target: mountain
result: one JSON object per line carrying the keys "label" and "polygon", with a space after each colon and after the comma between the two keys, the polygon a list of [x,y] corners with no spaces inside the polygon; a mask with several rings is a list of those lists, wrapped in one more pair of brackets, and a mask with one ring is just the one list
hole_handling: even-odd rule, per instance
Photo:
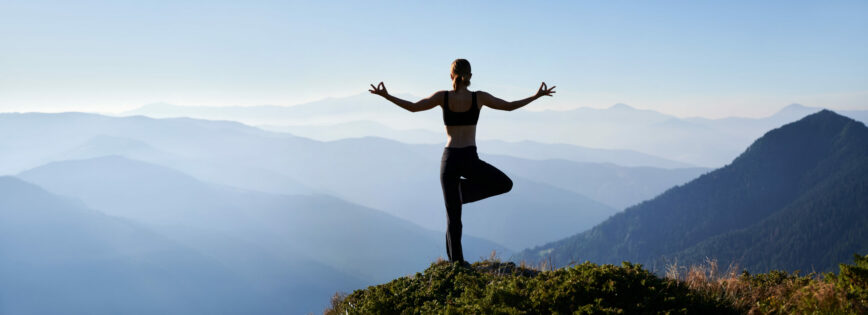
{"label": "mountain", "polygon": [[[442,230],[445,226],[445,215],[442,192],[439,180],[439,161],[443,148],[429,146],[419,147],[379,138],[354,138],[330,142],[319,151],[310,154],[321,158],[299,163],[307,167],[292,170],[301,178],[306,178],[314,187],[327,187],[329,193],[368,207],[379,209],[430,229]],[[475,212],[499,215],[510,213],[512,220],[504,221],[504,225],[495,224],[490,220],[480,216],[478,225],[472,216],[464,220],[464,224],[479,227],[465,229],[464,235],[476,236],[486,238],[495,235],[509,235],[498,231],[522,229],[521,222],[527,222],[560,220],[573,225],[549,226],[551,233],[568,236],[578,227],[589,227],[614,213],[616,210],[580,194],[516,176],[508,169],[501,169],[514,180],[514,189],[507,194],[469,205],[465,215],[470,215]],[[519,245],[510,242],[516,238],[495,238],[490,240],[516,250],[527,244],[540,244],[552,240],[543,238],[549,233],[530,234],[519,240]],[[501,205],[500,200],[512,200],[508,205]],[[481,154],[481,159],[486,159],[487,155]],[[538,198],[541,194],[547,198]]]}
{"label": "mountain", "polygon": [[[436,123],[440,112],[429,111],[413,116],[407,116],[407,112],[380,98],[369,93],[364,93],[346,97],[328,98],[290,106],[263,105],[259,106],[184,106],[162,103],[149,104],[134,110],[121,113],[122,116],[136,116],[140,115],[158,118],[180,118],[184,117],[213,120],[236,121],[251,125],[292,126],[317,125],[332,125],[360,121],[372,122],[398,129],[421,129],[435,131],[442,131],[442,122]],[[418,99],[418,97],[404,94],[398,96],[407,99]]]}
{"label": "mountain", "polygon": [[[180,118],[185,117],[202,119],[235,121],[260,127],[266,130],[291,133],[298,136],[324,141],[363,137],[376,137],[417,144],[425,143],[442,145],[446,139],[438,109],[412,114],[368,94],[363,94],[344,98],[334,98],[291,106],[208,107],[204,106],[182,106],[167,104],[149,104],[135,110],[123,113],[123,115],[142,115],[155,118]],[[488,147],[491,153],[504,154],[533,159],[550,159],[559,158],[583,162],[604,162],[627,166],[649,166],[667,168],[689,167],[694,165],[675,161],[626,149],[598,149],[580,146],[563,137],[573,132],[567,130],[563,133],[538,138],[513,137],[506,133],[495,132],[488,134],[489,127],[480,128],[480,147]],[[640,123],[650,119],[655,121],[672,117],[660,115],[650,111],[637,111],[640,115],[631,114],[634,109],[622,104],[609,110],[619,113],[617,119],[624,119],[621,123]],[[589,121],[610,120],[616,118],[598,114],[598,110],[582,110],[578,116],[593,114]],[[486,115],[503,116],[502,112],[491,110]],[[557,116],[560,112],[553,112],[544,116]],[[572,129],[583,128],[579,126],[567,126]],[[559,118],[557,122],[570,123]],[[496,123],[498,119],[492,119],[491,123]]]}
{"label": "mountain", "polygon": [[[718,119],[696,118],[680,118],[651,110],[639,109],[623,104],[617,104],[606,109],[584,108],[534,111],[533,105],[511,112],[484,109],[477,136],[479,140],[526,141],[545,143],[560,143],[602,149],[635,151],[694,166],[719,167],[730,161],[755,139],[770,129],[801,118],[822,109],[793,104],[768,117],[754,118],[731,117]],[[153,117],[189,117],[238,121],[254,125],[291,126],[304,134],[319,132],[330,137],[348,137],[377,136],[425,144],[437,139],[429,132],[443,134],[440,110],[436,109],[412,114],[368,93],[342,98],[333,98],[292,106],[210,107],[179,106],[164,104],[150,105],[124,114],[147,115]],[[852,110],[841,113],[868,123],[868,110]],[[358,132],[350,134],[324,129],[330,126],[348,127]],[[385,131],[381,128],[359,127],[374,124],[399,131],[395,132]],[[662,166],[651,164],[621,164],[627,166]],[[415,96],[401,95],[409,99],[419,99]]]}
{"label": "mountain", "polygon": [[[9,149],[8,154],[0,155],[0,166],[14,164],[19,161],[50,163],[54,161],[111,153],[114,147],[120,155],[170,167],[207,182],[276,194],[298,194],[302,190],[332,195],[366,207],[382,210],[431,230],[443,230],[446,224],[438,172],[442,148],[435,146],[415,146],[378,138],[362,138],[323,142],[263,130],[231,122],[135,117],[116,118],[89,114],[65,113],[61,114],[18,114],[0,115],[0,134],[7,131],[17,135],[0,144]],[[616,210],[579,194],[540,181],[537,189],[516,189],[508,198],[521,198],[521,203],[536,211],[516,211],[517,221],[556,218],[570,209],[571,216],[562,220],[588,228]],[[523,240],[538,243],[507,246],[517,249],[550,241],[541,235]],[[479,204],[481,211],[497,213],[498,207],[487,201]],[[484,229],[501,230],[513,227],[483,225],[478,234],[489,235]],[[531,190],[551,196],[555,202],[535,198]],[[565,237],[575,231],[574,227],[554,232]],[[516,178],[519,188],[526,183],[534,185],[533,181]],[[608,213],[603,216],[585,216],[586,213]],[[32,143],[46,143],[31,151]],[[465,235],[477,236],[472,230]],[[563,207],[557,210],[549,205]]]}
{"label": "mountain", "polygon": [[170,159],[200,159],[198,164],[210,164],[208,160],[200,158],[221,149],[222,154],[232,157],[241,150],[268,142],[280,141],[286,144],[298,144],[311,143],[315,141],[286,134],[271,133],[235,122],[221,121],[206,121],[184,118],[159,120],[143,117],[118,118],[86,113],[61,113],[55,114],[33,113],[7,113],[0,115],[0,161],[0,174],[11,174],[71,156],[79,157],[83,154],[99,156],[109,152],[120,154],[119,149],[129,153],[131,147],[138,145],[137,149],[171,153]]}
{"label": "mountain", "polygon": [[582,231],[590,228],[614,214],[617,210],[575,193],[545,184],[528,180],[518,177],[513,177],[514,190],[506,194],[487,199],[483,202],[466,204],[462,208],[462,221],[465,235],[471,235],[494,241],[505,246],[511,250],[516,251],[566,237],[572,235],[576,230]]}
{"label": "mountain", "polygon": [[[149,161],[178,168],[206,181],[212,181],[222,183],[230,183],[235,186],[239,186],[269,192],[294,193],[314,193],[313,189],[289,177],[252,166],[228,165],[224,162],[204,162],[199,159],[187,158],[155,148],[144,141],[120,136],[111,136],[103,134],[98,134],[83,143],[49,157],[47,161],[60,161],[74,159],[86,159],[105,156],[117,155],[139,160]],[[281,187],[277,191],[272,187]]]}
{"label": "mountain", "polygon": [[237,276],[213,259],[170,240],[132,221],[110,216],[88,208],[80,202],[54,195],[36,186],[13,177],[0,177],[0,257],[0,314],[63,313],[111,314],[124,313],[216,313],[279,312],[287,310],[290,306],[280,302],[280,296],[251,288],[243,278]]}
{"label": "mountain", "polygon": [[[598,149],[562,143],[545,143],[526,140],[520,141],[482,140],[478,142],[480,148],[485,148],[487,153],[501,154],[530,159],[540,160],[549,159],[565,159],[580,162],[611,163],[624,166],[646,166],[664,168],[685,168],[693,165],[630,150],[616,149]],[[384,138],[411,144],[435,144],[441,147],[445,145],[446,135],[442,130],[435,131],[424,129],[397,129],[372,121],[352,121],[343,123],[324,125],[264,125],[259,127],[265,130],[290,133],[294,135],[322,141],[332,141],[349,138],[372,137]]]}
{"label": "mountain", "polygon": [[[425,229],[377,210],[366,208],[324,195],[278,195],[208,184],[181,172],[160,166],[117,156],[110,156],[83,160],[55,162],[18,174],[24,179],[59,194],[78,198],[91,207],[111,215],[136,220],[206,253],[226,250],[222,244],[228,238],[239,244],[253,244],[265,254],[284,259],[310,258],[369,283],[405,274],[424,266],[445,253],[443,234]],[[491,242],[465,237],[468,258],[486,256],[493,250],[508,253],[506,249]],[[348,281],[343,287],[361,282]],[[248,269],[249,264],[238,267]]]}
{"label": "mountain", "polygon": [[[562,143],[545,143],[525,140],[521,141],[480,140],[478,146],[487,153],[506,155],[535,160],[562,159],[580,162],[610,163],[623,166],[645,166],[670,169],[691,167],[691,164],[671,160],[630,150],[614,149],[597,149]],[[353,121],[344,123],[325,125],[287,125],[283,126],[269,125],[259,127],[269,131],[286,132],[299,136],[322,141],[332,141],[350,138],[373,137],[383,138],[411,144],[435,144],[439,147],[443,147],[446,140],[446,134],[442,130],[434,131],[422,129],[395,129],[380,123],[369,121]]]}
{"label": "mountain", "polygon": [[620,210],[645,200],[653,198],[671,187],[685,183],[710,170],[703,168],[692,168],[664,169],[648,167],[626,167],[605,163],[579,163],[571,161],[557,159],[551,160],[529,160],[519,159],[509,156],[493,155],[489,157],[489,162],[509,170],[518,176],[531,180],[544,183],[577,193],[616,209]]}
{"label": "mountain", "polygon": [[399,129],[393,128],[378,122],[361,120],[331,124],[277,125],[258,125],[261,129],[278,132],[286,132],[295,135],[322,141],[331,141],[348,138],[367,137],[377,137],[390,139],[406,143],[433,144],[438,144],[442,145],[446,141],[446,137],[443,131],[438,132],[425,129]]}
{"label": "mountain", "polygon": [[766,133],[730,164],[668,191],[653,199],[631,207],[589,230],[571,237],[522,252],[515,258],[534,260],[550,256],[558,265],[587,260],[604,263],[627,260],[650,265],[659,271],[668,263],[690,264],[700,262],[707,257],[716,258],[724,263],[733,262],[751,271],[762,271],[772,269],[825,271],[833,269],[837,263],[848,260],[851,254],[868,250],[868,188],[868,129],[864,124],[827,110],[824,110]]}
{"label": "mountain", "polygon": [[480,149],[486,153],[510,156],[533,160],[545,160],[560,159],[583,163],[605,163],[629,167],[650,167],[667,169],[688,168],[694,167],[690,164],[679,162],[631,150],[611,149],[597,149],[562,143],[542,143],[528,140],[518,141],[483,140],[479,142]]}

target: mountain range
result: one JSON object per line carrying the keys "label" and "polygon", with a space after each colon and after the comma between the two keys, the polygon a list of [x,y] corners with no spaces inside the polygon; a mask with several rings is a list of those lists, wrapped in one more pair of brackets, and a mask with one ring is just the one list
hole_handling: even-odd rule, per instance
{"label": "mountain range", "polygon": [[[639,109],[623,104],[617,104],[605,109],[587,108],[536,111],[525,108],[510,112],[485,109],[481,117],[477,137],[482,140],[530,141],[545,143],[559,143],[598,149],[617,149],[643,153],[694,166],[719,167],[736,157],[742,149],[768,130],[816,112],[822,108],[792,104],[767,117],[757,118],[730,117],[717,119],[697,118],[681,118],[651,110]],[[326,140],[368,136],[384,137],[411,143],[443,143],[445,139],[439,109],[410,114],[384,100],[366,93],[343,98],[333,98],[291,106],[206,107],[202,106],[180,106],[162,103],[147,105],[122,115],[143,115],[160,118],[173,117],[189,117],[220,120],[232,120],[254,125],[260,125],[272,130],[296,132],[300,135]],[[840,113],[863,122],[868,122],[868,110],[849,110]],[[398,95],[410,99],[419,99],[410,95]]]}
{"label": "mountain range", "polygon": [[558,265],[584,261],[615,263],[622,261],[647,264],[658,271],[674,263],[689,265],[699,263],[708,258],[715,258],[724,264],[733,263],[752,272],[760,272],[775,269],[813,271],[831,271],[840,263],[849,260],[853,254],[868,252],[868,173],[868,128],[862,123],[827,110],[825,110],[770,131],[758,139],[730,164],[684,184],[670,189],[655,198],[631,207],[589,230],[565,239],[524,251],[514,258],[528,260],[551,259]]}
{"label": "mountain range", "polygon": [[[185,313],[282,312],[290,307],[279,298],[282,293],[321,292],[321,287],[341,287],[353,282],[344,279],[343,283],[333,281],[341,273],[325,268],[318,271],[325,276],[316,282],[287,283],[284,292],[265,292],[258,290],[210,257],[171,240],[133,221],[107,215],[89,208],[81,202],[52,194],[34,185],[13,177],[3,176],[0,181],[0,256],[0,314],[41,313]],[[294,272],[312,271],[307,267]]]}
{"label": "mountain range", "polygon": [[[138,279],[161,278],[161,271],[177,273],[173,277],[188,283],[175,289],[158,281],[154,284],[166,286],[158,293],[171,296],[175,301],[150,301],[159,297],[149,292],[141,292],[137,299],[118,302],[131,310],[149,300],[155,310],[164,309],[174,312],[200,295],[210,298],[223,296],[209,291],[193,292],[179,289],[199,287],[230,288],[235,291],[220,294],[238,295],[209,302],[196,302],[208,307],[194,313],[232,311],[230,307],[220,308],[227,303],[241,312],[305,312],[323,308],[334,291],[354,289],[412,272],[442,255],[443,234],[425,229],[381,212],[322,195],[275,195],[204,183],[180,172],[159,166],[115,156],[52,163],[19,174],[27,183],[13,177],[3,177],[43,194],[20,201],[8,196],[0,209],[12,226],[4,229],[4,257],[9,263],[7,270],[29,280],[27,284],[37,290],[47,290],[55,282],[18,263],[23,259],[41,259],[55,273],[64,274],[61,268],[72,259],[90,261],[97,257],[117,255],[123,258],[126,251],[137,250],[138,243],[122,243],[99,252],[83,251],[68,252],[59,248],[71,242],[102,242],[127,239],[117,228],[94,225],[95,218],[107,218],[138,227],[148,233],[128,239],[146,241],[155,238],[176,248],[156,258],[134,256],[129,258],[131,265],[147,259],[151,269],[135,269],[119,275],[99,271],[104,265],[85,264],[80,267],[99,277],[134,277]],[[468,258],[488,256],[493,249],[509,255],[507,249],[487,241],[464,237]],[[88,233],[77,230],[64,235],[65,216],[77,215],[85,209],[90,216],[73,219],[88,225]],[[211,273],[208,283],[184,276],[185,268],[200,268]],[[50,213],[23,221],[16,219],[16,213],[37,213],[31,209],[50,208]],[[41,205],[41,201],[58,199],[75,206]],[[65,279],[72,285],[84,285],[86,278]],[[85,295],[89,298],[106,294],[102,288]],[[3,193],[22,195],[13,188],[4,187]],[[51,298],[62,291],[45,291],[44,298]],[[50,248],[31,254],[31,249]],[[88,308],[69,307],[83,312]]]}
{"label": "mountain range", "polygon": [[[57,114],[0,114],[0,134],[12,134],[16,136],[0,140],[0,166],[10,175],[48,163],[72,159],[85,159],[109,155],[118,155],[172,168],[206,182],[275,194],[301,194],[318,193],[332,195],[363,206],[380,210],[432,230],[442,230],[445,224],[439,181],[437,175],[442,148],[436,145],[411,145],[380,138],[359,138],[322,142],[282,133],[269,132],[235,122],[137,117],[120,118],[78,113]],[[669,186],[678,184],[702,173],[704,169],[660,169],[655,177],[626,175],[640,172],[638,168],[624,168],[598,164],[578,165],[575,169],[607,168],[594,178],[577,177],[562,181],[563,174],[537,175],[521,170],[543,162],[520,159],[504,172],[514,177],[518,187],[529,187],[503,197],[515,201],[512,205],[522,204],[537,211],[515,211],[515,222],[561,221],[565,226],[538,235],[532,234],[513,245],[506,239],[489,239],[515,250],[539,244],[574,233],[577,228],[588,228],[617,212],[624,203],[612,202],[613,198],[594,199],[588,196],[620,195],[625,201],[636,202],[652,197]],[[520,228],[516,226],[486,224],[483,220],[480,229],[468,231],[467,235],[485,237]],[[595,181],[618,182],[624,178],[635,182],[628,185],[611,185],[605,189],[586,189]],[[483,213],[502,213],[501,206],[488,202],[473,206]],[[514,175],[522,171],[535,180]],[[546,195],[547,199],[535,198],[536,193]],[[489,156],[481,149],[483,159]]]}
{"label": "mountain range", "polygon": [[[84,160],[73,160],[52,163],[21,173],[18,177],[42,187],[54,193],[79,199],[92,208],[107,214],[143,223],[177,237],[180,242],[190,243],[183,233],[175,233],[180,228],[213,233],[259,247],[266,252],[281,258],[306,257],[370,282],[375,282],[415,270],[440,256],[443,234],[428,230],[373,209],[369,209],[327,196],[319,195],[278,195],[209,184],[177,171],[160,166],[116,156],[109,156]],[[468,257],[477,257],[489,254],[493,250],[507,252],[504,247],[467,236]],[[215,243],[208,248],[218,247]]]}
{"label": "mountain range", "polygon": [[[208,312],[227,302],[240,309],[267,312],[307,312],[321,309],[334,291],[350,290],[415,272],[444,254],[444,213],[437,174],[442,145],[403,143],[373,136],[320,141],[232,122],[183,118],[117,117],[80,113],[38,114],[0,114],[0,174],[5,174],[0,213],[4,218],[2,275],[13,286],[22,285],[59,295],[67,294],[53,278],[39,275],[55,273],[58,279],[81,286],[87,278],[64,276],[65,263],[82,260],[80,271],[112,265],[119,268],[92,275],[115,280],[94,283],[93,294],[70,294],[80,305],[71,300],[57,305],[87,312],[125,311],[121,306],[147,304],[155,311],[183,310],[182,296],[197,302],[201,294],[217,297],[232,296],[240,286],[251,291],[216,302],[205,302],[189,312]],[[739,262],[754,271],[772,267],[801,268],[808,265],[824,270],[842,257],[862,250],[862,232],[864,200],[856,197],[864,191],[864,124],[824,111],[768,133],[728,166],[714,171],[627,150],[589,149],[573,145],[536,142],[480,141],[480,156],[506,172],[516,182],[512,193],[465,206],[464,217],[466,258],[477,259],[495,250],[505,257],[525,248],[534,248],[516,255],[516,259],[534,260],[551,256],[558,265],[583,260],[614,262],[627,259],[659,267],[674,261],[695,262],[706,256]],[[97,296],[111,296],[108,286],[142,295],[97,309],[86,301]],[[28,309],[34,302],[5,303],[21,296],[0,285],[0,310]],[[190,279],[187,286],[171,282],[189,269],[201,265],[202,278]],[[218,291],[192,292],[187,289],[202,285]],[[144,261],[150,269],[123,269]],[[135,226],[133,232],[114,232],[119,226]],[[117,244],[100,239],[118,233]],[[823,233],[831,226],[842,234]],[[159,279],[143,285],[141,278]]]}

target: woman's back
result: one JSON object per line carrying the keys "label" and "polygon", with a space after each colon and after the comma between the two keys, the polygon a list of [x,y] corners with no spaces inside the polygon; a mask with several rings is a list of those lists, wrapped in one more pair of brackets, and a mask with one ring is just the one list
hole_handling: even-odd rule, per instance
{"label": "woman's back", "polygon": [[470,110],[473,104],[472,97],[473,92],[466,89],[461,89],[457,91],[443,91],[441,92],[446,93],[447,97],[448,107],[450,111],[455,112],[466,112]]}
{"label": "woman's back", "polygon": [[[473,100],[475,94],[466,89],[461,89],[457,91],[443,91],[444,95],[444,101],[441,105],[444,112],[444,122],[446,126],[447,140],[446,147],[451,147],[458,148],[471,146],[475,146],[476,123],[481,107],[478,103]],[[458,121],[460,118],[473,119],[472,124],[467,123],[451,125],[448,123],[450,119]],[[475,117],[469,117],[473,115],[475,111]],[[472,108],[475,104],[476,108]]]}

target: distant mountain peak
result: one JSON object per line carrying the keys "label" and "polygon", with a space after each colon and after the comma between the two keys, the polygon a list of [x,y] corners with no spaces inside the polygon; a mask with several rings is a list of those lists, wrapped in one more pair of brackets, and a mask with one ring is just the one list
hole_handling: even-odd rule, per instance
{"label": "distant mountain peak", "polygon": [[609,109],[616,110],[631,110],[635,108],[623,103],[617,103],[609,107]]}
{"label": "distant mountain peak", "polygon": [[784,107],[783,110],[792,109],[804,109],[808,108],[808,107],[801,104],[795,103],[789,105]]}
{"label": "distant mountain peak", "polygon": [[783,114],[797,114],[802,115],[815,111],[819,110],[819,108],[810,107],[802,105],[803,104],[795,103],[788,105],[779,110],[776,114],[778,115]]}

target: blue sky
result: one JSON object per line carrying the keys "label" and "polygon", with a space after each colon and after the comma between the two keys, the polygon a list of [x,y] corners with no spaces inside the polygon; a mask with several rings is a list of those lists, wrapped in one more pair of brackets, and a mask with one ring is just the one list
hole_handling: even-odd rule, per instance
{"label": "blue sky", "polygon": [[868,109],[868,1],[732,1],[720,2],[690,1],[453,1],[351,1],[6,1],[0,3],[0,111],[89,111],[118,112],[156,101],[185,105],[290,105],[323,98],[363,93],[370,82],[385,81],[391,92],[426,96],[436,90],[449,88],[449,63],[458,56],[469,59],[473,66],[472,89],[482,89],[508,99],[532,95],[542,79],[558,86],[558,97],[531,105],[535,109],[563,109],[579,107],[607,107],[618,102],[681,116],[765,116],[791,103],[840,109]]}

